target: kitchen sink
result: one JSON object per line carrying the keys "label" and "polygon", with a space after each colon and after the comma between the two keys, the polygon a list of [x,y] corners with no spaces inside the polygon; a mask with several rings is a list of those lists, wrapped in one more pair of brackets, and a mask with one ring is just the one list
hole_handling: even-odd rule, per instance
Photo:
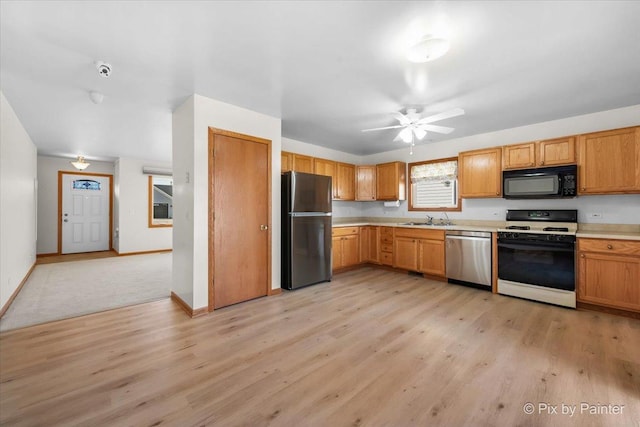
{"label": "kitchen sink", "polygon": [[423,222],[405,222],[407,223],[402,223],[399,225],[411,225],[415,226],[418,225],[422,225],[424,226],[431,225]]}

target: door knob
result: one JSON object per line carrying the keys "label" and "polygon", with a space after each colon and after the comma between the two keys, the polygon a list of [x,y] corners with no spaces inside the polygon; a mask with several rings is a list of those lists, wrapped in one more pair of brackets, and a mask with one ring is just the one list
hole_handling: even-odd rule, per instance
{"label": "door knob", "polygon": [[260,229],[261,231],[265,231],[268,230],[268,226],[266,225],[260,225]]}

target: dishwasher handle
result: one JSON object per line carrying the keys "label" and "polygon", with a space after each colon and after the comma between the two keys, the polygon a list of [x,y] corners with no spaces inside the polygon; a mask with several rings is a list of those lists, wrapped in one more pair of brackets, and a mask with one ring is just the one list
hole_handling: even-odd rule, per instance
{"label": "dishwasher handle", "polygon": [[491,233],[489,232],[480,231],[460,230],[447,230],[445,234],[447,238],[448,237],[455,236],[475,237],[488,238],[486,239],[491,238]]}
{"label": "dishwasher handle", "polygon": [[487,242],[491,240],[490,239],[485,237],[476,237],[466,236],[446,235],[446,240],[457,240],[478,241]]}

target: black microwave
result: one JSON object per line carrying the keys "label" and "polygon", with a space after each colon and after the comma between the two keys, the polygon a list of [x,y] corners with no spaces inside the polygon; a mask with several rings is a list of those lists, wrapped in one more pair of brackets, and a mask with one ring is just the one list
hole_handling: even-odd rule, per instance
{"label": "black microwave", "polygon": [[503,197],[507,199],[531,199],[575,197],[577,194],[577,165],[569,165],[565,166],[531,169],[503,171]]}

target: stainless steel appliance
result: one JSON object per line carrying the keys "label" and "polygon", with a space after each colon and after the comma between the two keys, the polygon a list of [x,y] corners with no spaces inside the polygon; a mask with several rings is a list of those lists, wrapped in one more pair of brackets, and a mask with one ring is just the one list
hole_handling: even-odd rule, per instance
{"label": "stainless steel appliance", "polygon": [[575,197],[577,188],[577,165],[569,165],[567,166],[531,169],[507,171],[503,171],[503,197],[509,199],[527,199],[552,198]]}
{"label": "stainless steel appliance", "polygon": [[497,242],[498,250],[498,293],[574,308],[576,304],[575,283],[575,246],[577,226],[577,210],[509,210],[506,217],[508,225],[505,229],[499,229]]}
{"label": "stainless steel appliance", "polygon": [[321,282],[331,280],[331,241],[332,184],[331,177],[297,172],[286,172],[282,176],[282,289],[294,289]]}
{"label": "stainless steel appliance", "polygon": [[446,272],[447,278],[451,281],[457,281],[491,287],[492,268],[491,251],[491,233],[487,232],[451,230],[446,230]]}

